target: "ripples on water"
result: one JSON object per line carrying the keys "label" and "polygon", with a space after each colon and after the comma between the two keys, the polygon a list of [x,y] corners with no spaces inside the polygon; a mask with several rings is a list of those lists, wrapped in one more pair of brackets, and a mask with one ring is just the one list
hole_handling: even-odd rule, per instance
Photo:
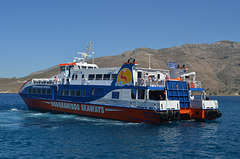
{"label": "ripples on water", "polygon": [[212,121],[205,122],[183,121],[173,122],[161,125],[142,124],[84,117],[73,115],[42,113],[27,110],[27,108],[21,99],[17,94],[0,94],[0,156],[3,158],[240,158],[240,140],[240,128],[239,123],[240,97],[211,97],[218,99],[220,110],[223,114],[222,118]]}

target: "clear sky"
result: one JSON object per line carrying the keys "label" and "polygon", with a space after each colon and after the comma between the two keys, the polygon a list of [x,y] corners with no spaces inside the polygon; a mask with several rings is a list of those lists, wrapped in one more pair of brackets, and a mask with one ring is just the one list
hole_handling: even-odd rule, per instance
{"label": "clear sky", "polygon": [[142,47],[146,47],[154,49],[158,49],[176,46],[180,46],[187,43],[212,43],[222,40],[228,40],[240,42],[240,0],[138,0],[0,0],[0,63],[1,69],[0,74],[0,78],[7,77],[23,77],[32,72],[51,67],[60,63],[71,62],[77,51],[85,51],[88,40],[94,42],[94,51],[96,57],[111,55],[116,55],[131,50]]}

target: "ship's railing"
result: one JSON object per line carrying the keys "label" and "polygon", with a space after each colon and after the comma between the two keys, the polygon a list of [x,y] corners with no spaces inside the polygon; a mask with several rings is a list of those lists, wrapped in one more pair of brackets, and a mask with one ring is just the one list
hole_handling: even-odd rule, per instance
{"label": "ship's railing", "polygon": [[191,81],[187,81],[189,88],[202,88],[202,82],[200,81],[193,81],[195,82]]}
{"label": "ship's railing", "polygon": [[218,101],[216,100],[191,100],[191,107],[194,108],[209,109],[218,109]]}
{"label": "ship's railing", "polygon": [[160,101],[160,110],[179,110],[180,108],[179,100],[162,100],[164,101]]}
{"label": "ship's railing", "polygon": [[202,88],[202,82],[200,81],[195,81],[195,88]]}
{"label": "ship's railing", "polygon": [[136,83],[135,82],[135,86],[144,86],[159,87],[165,87],[165,81],[163,80],[156,80],[156,81],[149,79],[151,80],[148,80],[138,79]]}
{"label": "ship's railing", "polygon": [[60,81],[56,79],[32,79],[32,85],[51,85],[58,84],[62,81]]}
{"label": "ship's railing", "polygon": [[111,85],[112,81],[113,80],[82,80],[82,83],[80,84],[87,85],[89,84],[90,85]]}

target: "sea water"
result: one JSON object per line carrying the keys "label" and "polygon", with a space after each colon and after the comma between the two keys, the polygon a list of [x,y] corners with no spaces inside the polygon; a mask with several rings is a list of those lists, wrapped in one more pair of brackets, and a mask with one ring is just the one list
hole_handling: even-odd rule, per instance
{"label": "sea water", "polygon": [[29,111],[23,101],[18,94],[0,94],[0,158],[145,158],[225,158],[240,158],[240,97],[225,97],[214,96],[210,98],[219,100],[219,108],[223,115],[222,117],[212,121],[199,122],[189,121],[182,121],[172,122],[160,125],[156,125],[140,123],[131,123],[112,120],[91,118],[74,115],[43,113],[33,111]]}

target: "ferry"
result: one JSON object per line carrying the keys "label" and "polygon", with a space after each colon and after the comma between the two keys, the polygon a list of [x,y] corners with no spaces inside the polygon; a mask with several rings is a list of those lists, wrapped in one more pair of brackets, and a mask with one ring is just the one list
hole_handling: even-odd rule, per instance
{"label": "ferry", "polygon": [[[60,64],[61,73],[54,76],[48,79],[30,79],[24,83],[20,89],[19,94],[26,104],[29,110],[35,110],[45,112],[75,114],[85,116],[125,121],[130,122],[159,124],[171,121],[195,119],[215,119],[222,116],[218,109],[218,102],[215,100],[207,100],[205,90],[201,88],[199,82],[195,81],[195,73],[186,74],[187,67],[173,69],[171,75],[169,70],[145,68],[138,67],[138,62],[134,59],[130,58],[120,67],[100,68],[95,64],[86,63],[93,43],[89,43],[86,53],[81,53],[81,58],[76,57],[72,62]],[[200,98],[196,99],[191,98],[195,92],[200,92]],[[194,80],[190,81],[188,77],[193,75]]]}

